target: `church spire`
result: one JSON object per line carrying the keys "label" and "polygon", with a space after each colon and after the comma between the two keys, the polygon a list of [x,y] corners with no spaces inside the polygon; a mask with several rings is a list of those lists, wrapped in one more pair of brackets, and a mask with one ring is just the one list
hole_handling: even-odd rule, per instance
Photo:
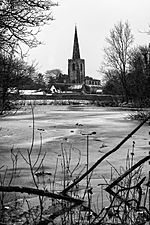
{"label": "church spire", "polygon": [[77,31],[77,27],[75,26],[74,42],[73,50],[73,54],[72,59],[77,60],[75,59],[80,59],[80,53],[78,40]]}

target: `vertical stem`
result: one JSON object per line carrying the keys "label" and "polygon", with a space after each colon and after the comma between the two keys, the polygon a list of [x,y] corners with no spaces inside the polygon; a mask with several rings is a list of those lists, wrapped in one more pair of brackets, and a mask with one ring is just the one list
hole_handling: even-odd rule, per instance
{"label": "vertical stem", "polygon": [[[89,212],[88,213],[89,225],[90,223],[90,199],[89,186],[89,178],[87,173],[87,189],[88,203]],[[87,134],[87,172],[89,168],[89,137]]]}
{"label": "vertical stem", "polygon": [[[149,205],[149,212],[150,210],[150,187],[148,187],[148,191],[149,199],[148,203]],[[148,184],[150,181],[150,171],[149,169],[149,173]],[[149,157],[150,155],[150,150],[149,152]],[[149,225],[150,225],[150,221],[149,220]],[[150,162],[149,160],[149,164],[150,166]],[[150,121],[149,124],[150,126]],[[149,134],[150,136],[150,131]],[[150,145],[150,142],[149,143]]]}
{"label": "vertical stem", "polygon": [[[87,134],[87,170],[88,172],[89,162],[89,136]],[[88,189],[88,173],[87,175],[87,191]]]}
{"label": "vertical stem", "polygon": [[[150,210],[150,186],[149,188],[149,212]],[[150,180],[150,170],[149,172],[149,182]],[[150,221],[149,220],[149,225],[150,225]]]}
{"label": "vertical stem", "polygon": [[101,185],[101,196],[102,208],[102,210],[104,206],[103,201],[103,185]]}
{"label": "vertical stem", "polygon": [[[148,199],[149,209],[150,212],[150,188],[148,184]],[[148,183],[150,182],[150,169],[149,172]],[[150,155],[150,150],[149,152],[149,157]],[[149,164],[150,166],[150,161],[148,162]],[[149,220],[149,225],[150,225],[150,221]],[[150,121],[149,124],[150,126]],[[149,134],[150,136],[150,131]],[[150,145],[150,142],[149,143]]]}

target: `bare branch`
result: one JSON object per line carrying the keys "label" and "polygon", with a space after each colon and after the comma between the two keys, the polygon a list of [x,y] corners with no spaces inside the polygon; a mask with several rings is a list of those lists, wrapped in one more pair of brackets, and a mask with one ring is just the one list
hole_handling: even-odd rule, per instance
{"label": "bare branch", "polygon": [[78,204],[82,204],[83,202],[83,200],[73,198],[67,195],[64,196],[64,195],[52,193],[50,192],[38,189],[25,187],[13,186],[0,186],[0,192],[16,192],[23,193],[32,194],[40,196],[43,196],[55,199],[67,200],[66,201]]}

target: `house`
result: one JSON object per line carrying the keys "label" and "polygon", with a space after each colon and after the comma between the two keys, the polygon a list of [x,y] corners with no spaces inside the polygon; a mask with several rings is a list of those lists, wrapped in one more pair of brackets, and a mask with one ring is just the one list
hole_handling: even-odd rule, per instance
{"label": "house", "polygon": [[52,94],[55,93],[60,93],[59,89],[56,87],[57,86],[53,84],[50,88],[49,90]]}
{"label": "house", "polygon": [[86,76],[85,79],[85,83],[90,89],[90,94],[97,94],[95,93],[100,94],[102,93],[102,89],[101,80],[95,79],[91,78],[93,77]]}
{"label": "house", "polygon": [[71,86],[71,84],[63,83],[53,83],[55,84],[51,84],[50,88],[49,86],[49,91],[47,92],[54,93],[60,93],[67,92],[68,91],[70,86]]}
{"label": "house", "polygon": [[20,95],[27,95],[25,96],[32,95],[45,95],[45,92],[41,90],[21,90],[19,91]]}

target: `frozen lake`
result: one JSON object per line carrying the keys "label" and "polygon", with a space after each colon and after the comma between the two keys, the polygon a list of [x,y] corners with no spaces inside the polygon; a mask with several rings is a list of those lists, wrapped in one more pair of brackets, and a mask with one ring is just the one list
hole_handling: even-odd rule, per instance
{"label": "frozen lake", "polygon": [[[96,160],[93,157],[95,154],[96,158],[101,154],[99,150],[105,152],[114,147],[129,133],[140,123],[137,121],[132,121],[127,118],[131,112],[124,110],[120,110],[117,108],[106,108],[86,106],[38,106],[34,108],[35,124],[35,136],[34,145],[36,149],[40,144],[40,133],[42,137],[42,147],[44,152],[45,148],[48,152],[59,153],[60,143],[66,141],[71,143],[76,147],[80,149],[83,156],[86,152],[86,137],[81,134],[96,132],[96,134],[89,137],[89,146],[91,154],[91,162]],[[19,112],[15,115],[1,118],[0,125],[0,143],[1,149],[6,149],[6,152],[12,148],[28,148],[31,146],[32,136],[32,116],[31,109],[27,109],[27,110]],[[127,150],[132,147],[132,142],[135,141],[135,145],[137,149],[137,157],[143,156],[147,155],[146,146],[148,146],[149,134],[149,125],[145,125],[122,147]],[[116,160],[122,158],[122,151],[120,150],[115,157],[111,156],[111,160]]]}
{"label": "frozen lake", "polygon": [[[75,166],[78,162],[79,154],[81,154],[81,164],[82,166],[86,165],[87,153],[87,138],[85,134],[89,134],[93,132],[97,134],[89,136],[89,167],[93,165],[100,157],[113,148],[127,135],[139,124],[139,122],[129,120],[128,117],[131,112],[117,108],[105,108],[89,106],[37,106],[34,108],[35,124],[34,135],[33,160],[36,158],[41,144],[42,148],[42,155],[47,152],[44,162],[45,170],[53,174],[57,159],[62,156],[62,146],[68,151],[73,148],[71,159],[71,165]],[[4,117],[0,119],[0,165],[7,165],[11,167],[10,151],[12,147],[16,151],[20,151],[25,155],[28,148],[29,150],[32,142],[33,125],[31,109],[29,107],[28,109],[20,111],[15,115]],[[149,127],[146,123],[142,128],[127,141],[117,152],[109,156],[107,160],[114,165],[117,169],[121,166],[125,166],[125,161],[128,149],[131,153],[133,141],[135,142],[135,156],[134,158],[135,162],[148,155],[149,153]],[[110,179],[110,166],[106,160],[105,160],[95,169],[92,178],[92,185],[96,187],[100,183],[104,181],[103,178]],[[18,166],[22,171],[22,176],[19,181],[22,185],[26,184],[29,171],[25,162],[21,157],[19,157]],[[148,171],[149,167],[147,161],[144,171]]]}

